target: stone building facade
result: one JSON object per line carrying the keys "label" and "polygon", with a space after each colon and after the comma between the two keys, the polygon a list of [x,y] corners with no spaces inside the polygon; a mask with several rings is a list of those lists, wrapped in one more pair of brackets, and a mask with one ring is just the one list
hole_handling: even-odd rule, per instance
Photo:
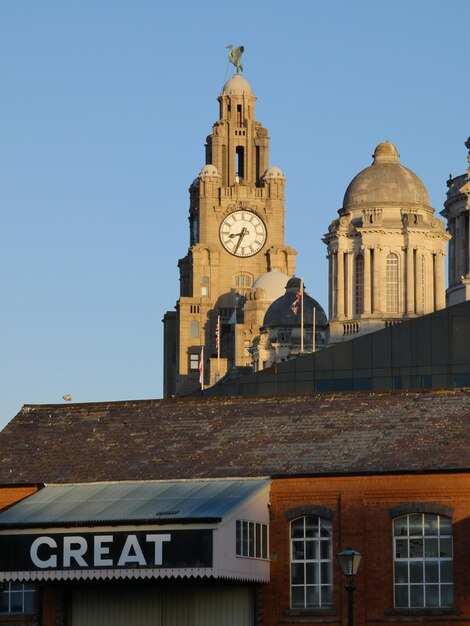
{"label": "stone building facade", "polygon": [[450,176],[447,182],[448,189],[444,209],[440,214],[447,220],[448,230],[452,237],[449,244],[448,279],[448,287],[446,293],[447,305],[450,306],[470,299],[470,257],[469,232],[470,224],[469,220],[470,200],[470,136],[465,144],[469,152],[467,159],[469,163],[467,173],[454,177]]}
{"label": "stone building facade", "polygon": [[331,224],[323,240],[328,248],[329,270],[329,295],[330,343],[337,343],[405,320],[441,309],[445,306],[445,276],[444,261],[446,246],[449,236],[445,231],[444,223],[435,217],[425,186],[415,174],[400,163],[398,151],[391,142],[383,142],[376,147],[372,164],[357,175],[347,188],[339,215]]}
{"label": "stone building facade", "polygon": [[[164,396],[190,394],[199,388],[199,359],[204,346],[204,385],[212,384],[231,367],[251,365],[251,358],[248,349],[260,327],[245,320],[244,307],[247,293],[260,276],[274,269],[291,277],[295,272],[296,251],[284,241],[285,199],[285,176],[279,168],[269,166],[269,133],[255,117],[256,98],[249,83],[239,74],[235,74],[224,86],[219,97],[220,115],[206,144],[206,164],[190,187],[189,227],[190,245],[187,255],[179,260],[180,282],[180,296],[176,304],[176,311],[168,311],[164,317]],[[219,318],[220,358],[217,358],[216,330]]]}

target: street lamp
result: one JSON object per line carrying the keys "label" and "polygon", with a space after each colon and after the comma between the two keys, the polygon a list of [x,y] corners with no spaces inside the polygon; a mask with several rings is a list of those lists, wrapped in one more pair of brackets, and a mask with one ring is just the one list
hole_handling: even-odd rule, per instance
{"label": "street lamp", "polygon": [[351,548],[347,548],[337,554],[337,557],[344,575],[347,576],[347,584],[344,586],[348,593],[348,626],[353,626],[353,593],[355,589],[353,578],[357,573],[362,556],[361,553]]}

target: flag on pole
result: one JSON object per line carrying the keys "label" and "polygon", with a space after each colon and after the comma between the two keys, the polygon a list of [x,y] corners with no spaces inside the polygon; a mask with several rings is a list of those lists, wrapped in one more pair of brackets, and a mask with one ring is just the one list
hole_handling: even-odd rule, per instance
{"label": "flag on pole", "polygon": [[200,358],[199,363],[199,383],[201,384],[201,388],[203,388],[204,382],[204,346],[201,346]]}
{"label": "flag on pole", "polygon": [[301,300],[301,290],[300,290],[298,291],[297,291],[295,299],[292,304],[291,307],[292,312],[297,316]]}
{"label": "flag on pole", "polygon": [[220,337],[220,316],[217,317],[216,331],[215,336],[216,343],[216,347],[217,351],[219,349]]}

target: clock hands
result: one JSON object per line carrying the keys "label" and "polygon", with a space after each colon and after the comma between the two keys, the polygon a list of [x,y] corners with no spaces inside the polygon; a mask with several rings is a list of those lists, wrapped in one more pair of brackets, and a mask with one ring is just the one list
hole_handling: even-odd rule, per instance
{"label": "clock hands", "polygon": [[231,239],[232,238],[238,236],[239,238],[235,248],[232,254],[236,254],[243,238],[245,235],[249,234],[249,230],[245,227],[244,226],[240,232],[241,233],[230,234]]}

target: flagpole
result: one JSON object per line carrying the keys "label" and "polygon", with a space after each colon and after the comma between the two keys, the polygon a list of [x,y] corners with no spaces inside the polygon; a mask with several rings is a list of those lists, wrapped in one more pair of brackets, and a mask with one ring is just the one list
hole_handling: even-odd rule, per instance
{"label": "flagpole", "polygon": [[217,380],[221,379],[220,378],[220,315],[218,315],[217,320]]}
{"label": "flagpole", "polygon": [[316,329],[316,307],[314,307],[313,310],[313,328],[312,347],[312,352],[314,353],[316,350],[316,333],[315,335]]}
{"label": "flagpole", "polygon": [[301,305],[301,347],[300,349],[301,355],[304,351],[304,308],[303,279],[301,279],[300,283]]}
{"label": "flagpole", "polygon": [[236,367],[237,349],[237,322],[236,318],[237,312],[237,308],[235,308],[234,313],[235,318],[234,325],[234,360],[233,367]]}
{"label": "flagpole", "polygon": [[200,377],[201,391],[205,390],[204,389],[204,346],[201,346],[200,358],[199,371]]}

